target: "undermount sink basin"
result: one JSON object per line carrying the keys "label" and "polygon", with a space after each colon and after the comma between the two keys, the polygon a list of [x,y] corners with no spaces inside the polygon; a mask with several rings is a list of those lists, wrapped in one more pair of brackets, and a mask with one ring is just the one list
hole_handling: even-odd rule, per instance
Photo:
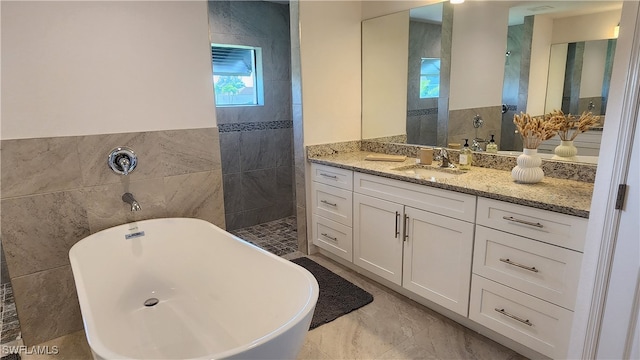
{"label": "undermount sink basin", "polygon": [[465,173],[462,171],[457,169],[445,168],[437,168],[432,166],[420,165],[411,165],[390,169],[393,170],[403,172],[409,176],[427,180],[446,179],[454,178]]}

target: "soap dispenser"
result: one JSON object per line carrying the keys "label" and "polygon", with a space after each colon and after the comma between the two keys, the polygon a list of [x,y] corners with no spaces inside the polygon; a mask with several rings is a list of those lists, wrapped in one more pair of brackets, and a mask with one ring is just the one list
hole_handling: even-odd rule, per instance
{"label": "soap dispenser", "polygon": [[486,152],[491,153],[497,153],[498,149],[498,146],[494,139],[494,135],[493,134],[491,135],[491,139],[489,142],[486,147]]}
{"label": "soap dispenser", "polygon": [[468,141],[468,139],[464,139],[465,141],[463,148],[460,153],[459,160],[459,168],[462,170],[471,170],[472,158],[472,151],[469,146]]}

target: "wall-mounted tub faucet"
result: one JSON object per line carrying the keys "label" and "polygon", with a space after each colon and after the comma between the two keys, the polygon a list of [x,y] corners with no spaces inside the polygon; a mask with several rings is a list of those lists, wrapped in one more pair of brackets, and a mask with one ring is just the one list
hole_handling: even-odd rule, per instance
{"label": "wall-mounted tub faucet", "polygon": [[111,151],[108,157],[108,166],[117,174],[124,175],[128,175],[136,169],[137,163],[137,157],[133,150],[127,147],[117,147]]}
{"label": "wall-mounted tub faucet", "polygon": [[124,195],[123,193],[122,200],[125,202],[131,205],[131,210],[132,212],[141,210],[141,208],[139,204],[131,193],[125,193]]}

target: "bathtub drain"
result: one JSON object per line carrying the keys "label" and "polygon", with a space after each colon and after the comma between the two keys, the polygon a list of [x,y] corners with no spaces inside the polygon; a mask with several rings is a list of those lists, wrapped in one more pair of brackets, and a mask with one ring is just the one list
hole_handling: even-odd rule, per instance
{"label": "bathtub drain", "polygon": [[156,298],[150,298],[146,300],[145,299],[144,306],[149,307],[155,306],[160,301]]}

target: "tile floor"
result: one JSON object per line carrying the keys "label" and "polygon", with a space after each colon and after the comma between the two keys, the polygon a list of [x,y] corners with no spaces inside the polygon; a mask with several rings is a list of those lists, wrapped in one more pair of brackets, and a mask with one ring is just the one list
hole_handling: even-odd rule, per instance
{"label": "tile floor", "polygon": [[[456,359],[519,360],[525,358],[511,350],[440,315],[419,304],[380,285],[320,255],[310,255],[313,260],[371,293],[375,297],[373,302],[359,309],[308,332],[304,345],[298,357],[299,360],[314,359]],[[58,346],[59,353],[55,356],[22,356],[24,360],[66,359],[91,359],[91,353],[86,341],[84,333],[80,331],[48,342],[40,345]],[[263,228],[250,230],[245,229],[237,230],[234,234],[276,253],[287,252],[282,258],[291,259],[304,255],[300,252],[288,250],[293,247],[287,244],[290,230],[282,230],[274,243],[268,243],[265,239],[270,233]],[[286,218],[284,222],[295,229],[295,219]]]}
{"label": "tile floor", "polygon": [[12,288],[10,283],[6,283],[1,285],[0,286],[0,344],[5,344],[14,341],[20,337],[20,326],[17,315],[13,294]]}
{"label": "tile floor", "polygon": [[293,216],[241,229],[230,231],[231,233],[276,255],[281,256],[297,251],[298,242],[297,238],[296,217]]}

